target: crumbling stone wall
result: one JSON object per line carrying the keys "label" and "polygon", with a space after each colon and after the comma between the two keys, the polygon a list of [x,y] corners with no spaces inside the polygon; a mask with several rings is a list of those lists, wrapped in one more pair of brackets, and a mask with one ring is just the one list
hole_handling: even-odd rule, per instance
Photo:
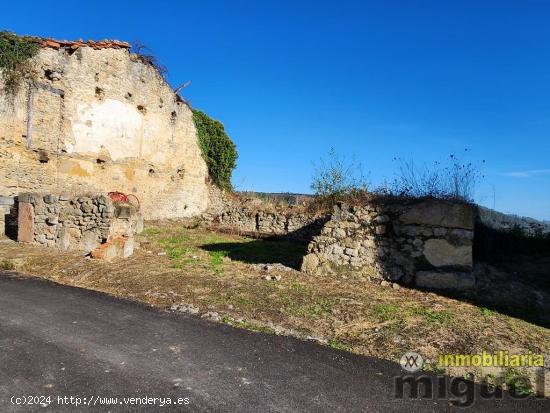
{"label": "crumbling stone wall", "polygon": [[143,221],[139,213],[133,205],[122,203],[114,202],[105,194],[75,196],[29,193],[25,193],[18,196],[18,242],[35,243],[64,250],[73,249],[89,253],[94,251],[102,245],[108,244],[119,238],[123,239],[124,256],[130,255],[133,250],[134,243],[133,236],[143,229]]}
{"label": "crumbling stone wall", "polygon": [[429,288],[469,289],[474,287],[475,281],[471,271],[473,266],[472,247],[474,232],[473,220],[474,216],[473,209],[470,205],[431,200],[427,201],[403,202],[393,201],[375,202],[359,207],[340,205],[336,206],[330,219],[323,227],[320,235],[314,237],[308,247],[308,254],[303,259],[302,270],[308,273],[321,275],[335,273],[362,274]]}
{"label": "crumbling stone wall", "polygon": [[229,194],[212,187],[210,191],[211,202],[208,211],[202,216],[205,221],[218,228],[255,236],[282,236],[286,238],[309,242],[313,236],[319,234],[323,225],[328,218],[326,214],[310,214],[298,205],[289,205],[281,206],[269,201],[264,202],[261,198],[253,196]]}
{"label": "crumbling stone wall", "polygon": [[117,191],[135,195],[141,200],[141,210],[146,218],[173,218],[194,216],[203,212],[208,206],[207,183],[207,167],[201,155],[191,110],[171,89],[154,67],[129,52],[129,45],[122,42],[51,42],[45,42],[37,56],[31,60],[34,79],[33,86],[24,85],[14,97],[4,94],[0,79],[0,195],[14,196],[21,192],[40,192],[76,194]]}
{"label": "crumbling stone wall", "polygon": [[218,217],[218,224],[222,227],[235,229],[237,232],[264,235],[277,235],[299,240],[309,240],[315,235],[319,233],[326,219],[325,216],[311,216],[305,213],[289,211],[285,212],[257,210],[246,207],[236,207],[223,212]]}

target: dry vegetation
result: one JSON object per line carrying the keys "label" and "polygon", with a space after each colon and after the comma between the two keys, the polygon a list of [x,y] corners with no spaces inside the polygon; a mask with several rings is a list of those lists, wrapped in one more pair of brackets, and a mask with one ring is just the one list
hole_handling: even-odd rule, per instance
{"label": "dry vegetation", "polygon": [[[0,259],[3,268],[65,284],[94,290],[147,303],[162,309],[168,309],[175,305],[190,305],[218,320],[238,327],[271,333],[288,334],[317,340],[332,347],[397,361],[405,351],[415,350],[433,360],[439,353],[471,353],[479,351],[508,350],[512,352],[530,351],[548,354],[550,350],[550,330],[534,324],[461,301],[411,289],[382,286],[378,281],[361,278],[312,277],[279,264],[295,265],[303,252],[304,245],[281,241],[259,240],[212,232],[199,227],[191,228],[171,222],[150,224],[141,237],[141,247],[130,259],[109,263],[91,261],[74,252],[62,252],[4,241],[0,245]],[[264,264],[273,264],[267,272]]]}

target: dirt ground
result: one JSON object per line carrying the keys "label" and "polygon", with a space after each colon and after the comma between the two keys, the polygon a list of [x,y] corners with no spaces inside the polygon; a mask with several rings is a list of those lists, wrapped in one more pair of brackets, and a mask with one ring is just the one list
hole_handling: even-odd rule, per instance
{"label": "dirt ground", "polygon": [[480,297],[449,297],[364,278],[326,277],[310,276],[295,270],[304,251],[305,245],[284,241],[260,240],[214,232],[200,227],[190,228],[178,222],[156,222],[148,224],[139,239],[141,247],[130,258],[109,263],[92,260],[76,252],[65,252],[4,240],[0,241],[0,268],[68,285],[90,289],[143,302],[163,309],[196,313],[213,320],[243,328],[277,334],[288,334],[352,352],[397,361],[407,351],[415,351],[434,362],[439,354],[489,352],[501,350],[550,354],[550,331],[544,322],[531,317],[512,316],[505,305],[500,313],[497,306],[486,307],[480,304]]}

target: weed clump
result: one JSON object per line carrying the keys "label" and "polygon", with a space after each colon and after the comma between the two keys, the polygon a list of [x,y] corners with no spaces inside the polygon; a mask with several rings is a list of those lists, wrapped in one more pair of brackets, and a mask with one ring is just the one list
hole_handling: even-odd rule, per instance
{"label": "weed clump", "polygon": [[29,60],[37,54],[40,47],[34,38],[23,36],[19,36],[13,33],[5,31],[0,31],[0,73],[4,84],[3,88],[7,95],[13,96],[17,93],[23,81],[28,80],[32,78],[32,69]]}

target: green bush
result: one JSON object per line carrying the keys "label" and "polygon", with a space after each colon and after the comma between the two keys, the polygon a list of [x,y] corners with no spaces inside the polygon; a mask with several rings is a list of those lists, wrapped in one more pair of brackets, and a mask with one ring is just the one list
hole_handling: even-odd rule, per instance
{"label": "green bush", "polygon": [[222,123],[211,118],[203,112],[198,110],[193,109],[193,119],[197,130],[199,142],[203,157],[207,163],[209,174],[214,183],[222,189],[232,190],[231,177],[233,171],[236,166],[236,161],[238,157],[236,146],[226,133]]}
{"label": "green bush", "polygon": [[312,178],[311,187],[317,197],[317,203],[323,208],[330,208],[337,203],[344,201],[351,202],[356,198],[361,198],[368,190],[368,182],[363,172],[362,165],[353,159],[349,160],[337,153],[334,148],[330,148],[327,159],[321,158],[319,163],[314,165],[314,174]]}
{"label": "green bush", "polygon": [[0,31],[0,68],[1,74],[4,84],[4,91],[10,95],[15,95],[20,86],[22,81],[30,77],[30,67],[28,64],[29,59],[35,56],[39,50],[39,46],[34,39],[27,37],[22,37],[6,31]]}

